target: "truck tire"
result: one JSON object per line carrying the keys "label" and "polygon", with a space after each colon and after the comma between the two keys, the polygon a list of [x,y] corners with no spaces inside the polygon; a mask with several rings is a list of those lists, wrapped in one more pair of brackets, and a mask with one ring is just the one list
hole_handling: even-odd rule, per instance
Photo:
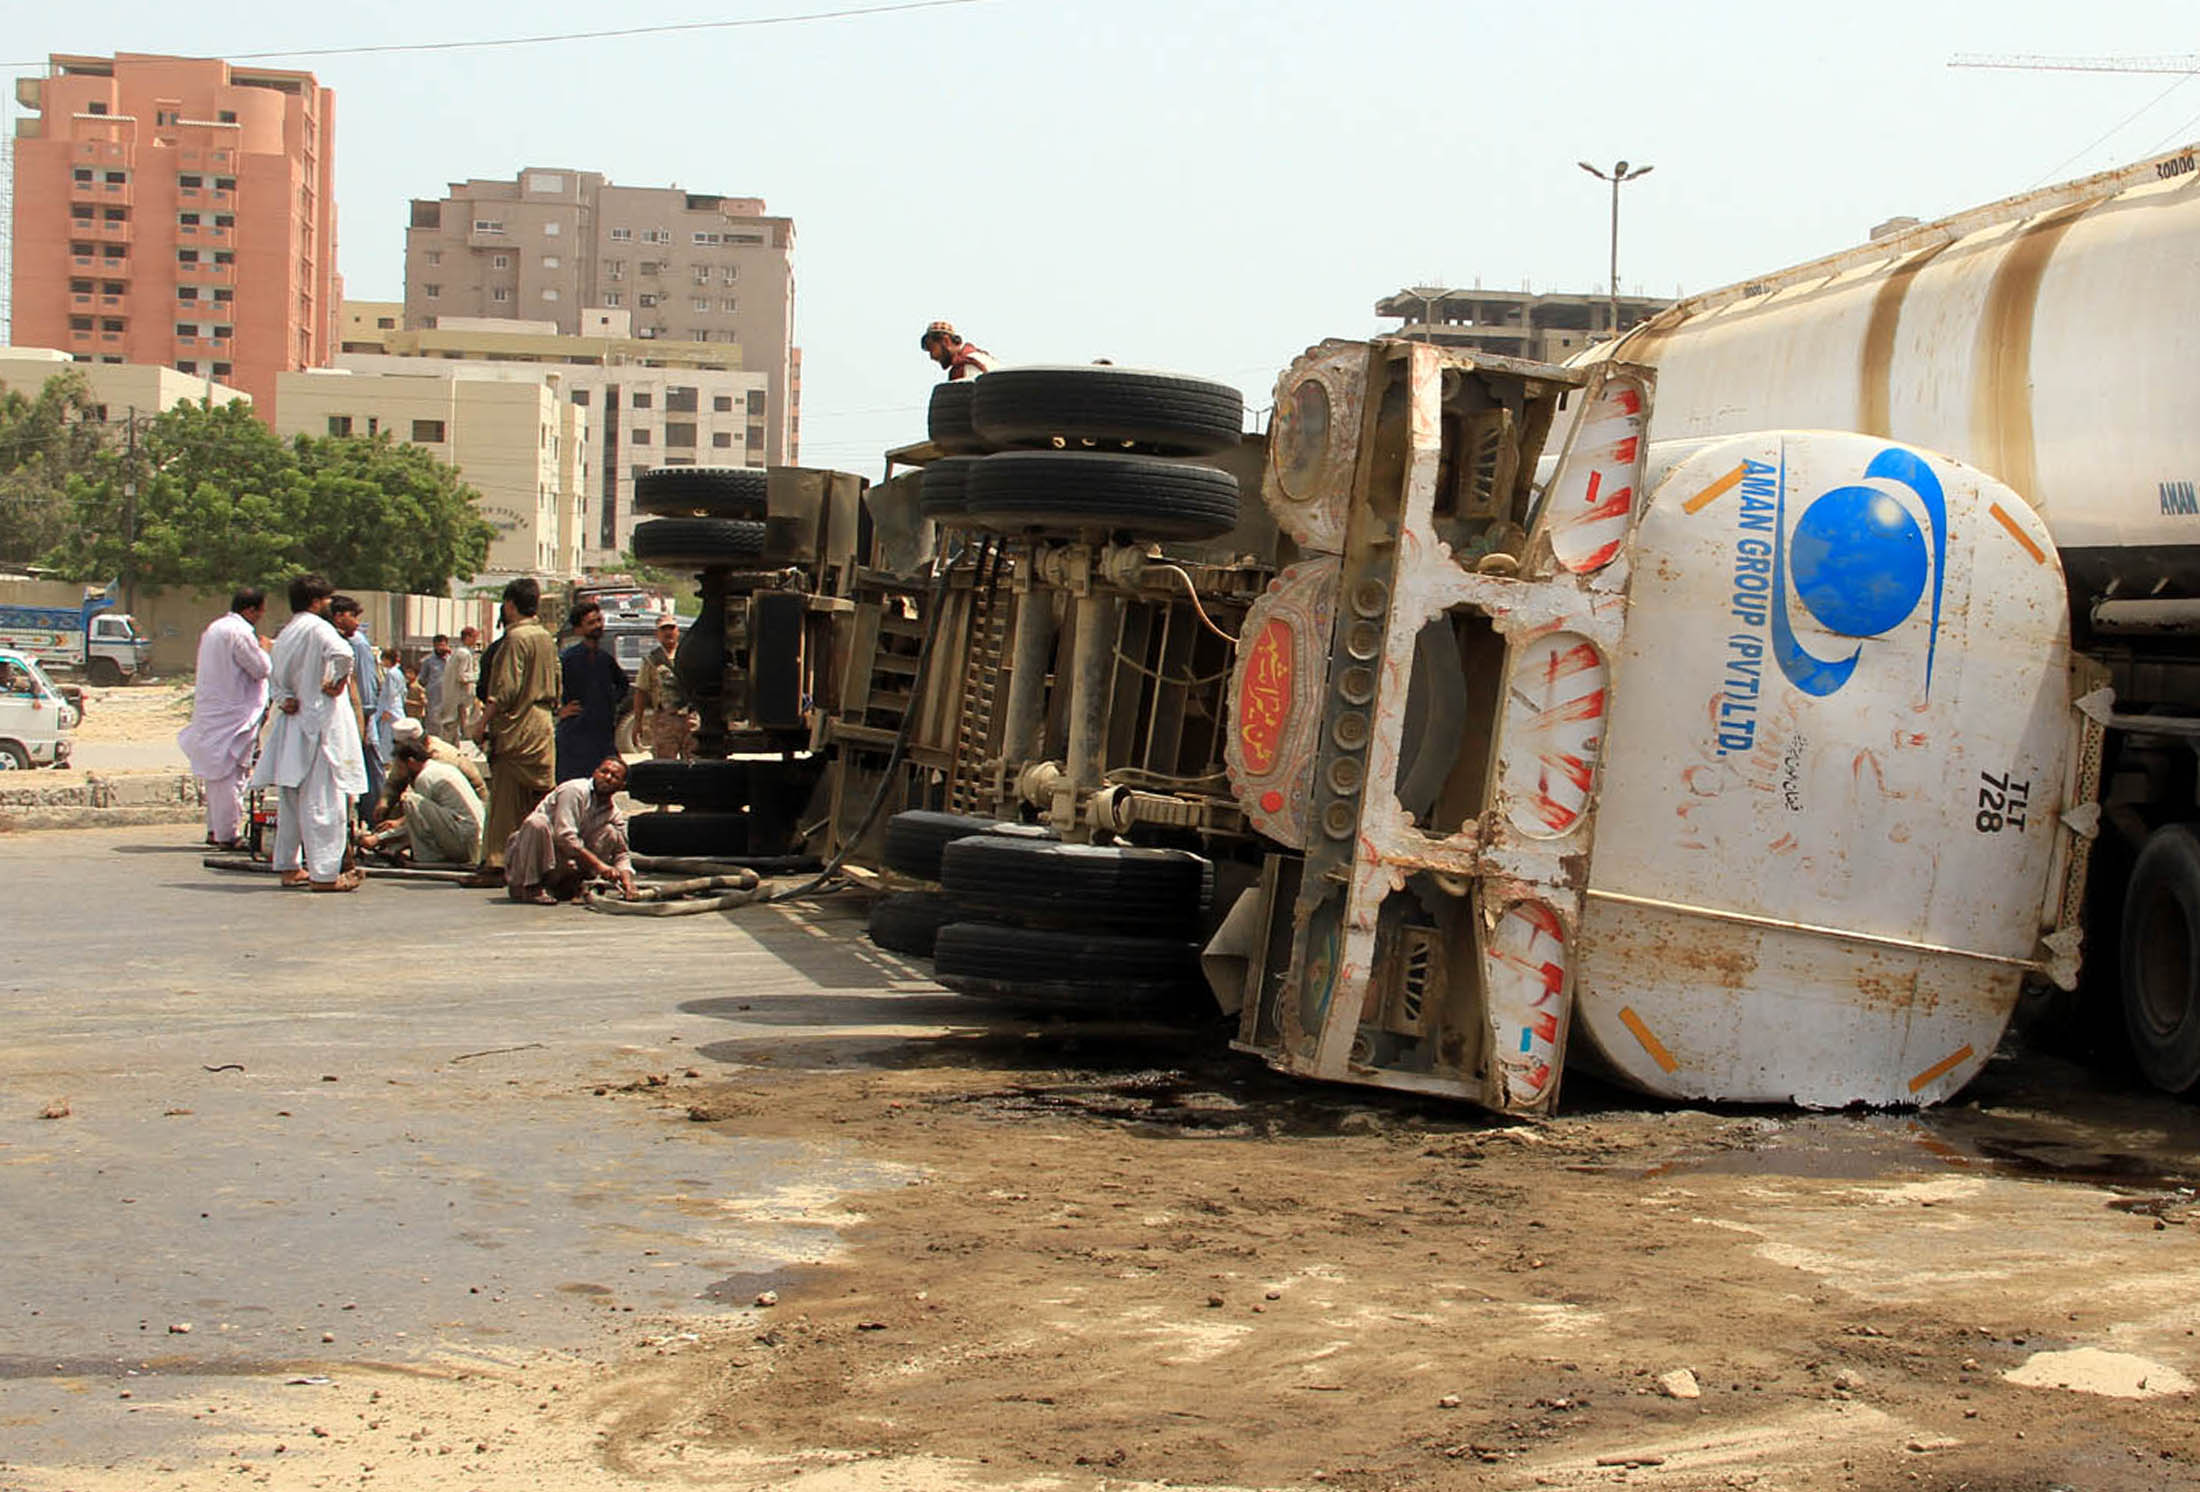
{"label": "truck tire", "polygon": [[751,798],[750,763],[738,760],[647,760],[630,764],[626,794],[638,802],[717,811],[745,810]]}
{"label": "truck tire", "polygon": [[1097,365],[1065,367],[1020,367],[993,372],[974,381],[971,399],[972,423],[977,435],[996,448],[1062,443],[1114,450],[1134,449],[1165,455],[1206,455],[1237,446],[1243,429],[1244,400],[1237,388],[1179,375]]}
{"label": "truck tire", "polygon": [[1239,489],[1235,476],[1221,470],[1149,456],[1077,451],[1004,452],[975,462],[966,480],[966,502],[973,525],[995,532],[1075,532],[1096,527],[1151,539],[1207,539],[1227,533],[1238,523]]}
{"label": "truck tire", "polygon": [[881,857],[883,867],[922,881],[940,881],[942,854],[949,843],[974,835],[1008,834],[1020,837],[1037,836],[1054,839],[1054,831],[1040,827],[1009,824],[988,817],[912,809],[895,815],[888,821]]}
{"label": "truck tire", "polygon": [[32,770],[33,762],[29,752],[24,746],[11,740],[0,740],[0,771],[21,770]]}
{"label": "truck tire", "polygon": [[1075,845],[1015,838],[979,836],[959,839],[944,847],[940,884],[971,919],[1018,927],[1080,930],[1188,941],[1201,936],[1214,881],[1212,862],[1186,851],[1113,846]]}
{"label": "truck tire", "polygon": [[922,471],[918,506],[924,515],[937,521],[958,519],[966,515],[967,479],[976,458],[954,457],[928,464]]}
{"label": "truck tire", "polygon": [[956,918],[951,905],[943,892],[918,891],[884,895],[872,903],[867,922],[867,934],[875,945],[888,950],[923,958],[932,958],[939,929]]}
{"label": "truck tire", "polygon": [[638,513],[652,516],[762,520],[767,516],[767,474],[763,469],[742,467],[658,467],[642,473],[634,482],[634,507]]}
{"label": "truck tire", "polygon": [[927,415],[928,438],[942,450],[952,455],[979,455],[990,449],[972,425],[972,398],[977,380],[945,381],[935,386],[930,396]]}
{"label": "truck tire", "polygon": [[2150,1084],[2168,1093],[2184,1093],[2200,1081],[2200,837],[2190,825],[2172,825],[2153,831],[2139,852],[2126,893],[2119,949],[2123,1019],[2135,1062]]}
{"label": "truck tire", "polygon": [[1070,931],[1022,929],[977,922],[954,922],[940,929],[934,942],[935,978],[950,989],[1020,1007],[1104,1019],[1196,1014],[1199,1003],[1197,945],[1165,939],[1097,935]]}
{"label": "truck tire", "polygon": [[630,852],[639,855],[691,858],[736,857],[745,855],[749,847],[749,821],[746,812],[660,811],[634,815],[627,821]]}
{"label": "truck tire", "polygon": [[103,687],[121,686],[125,681],[121,668],[112,658],[96,657],[89,660],[85,673],[90,683]]}
{"label": "truck tire", "polygon": [[656,518],[635,525],[631,542],[635,559],[667,569],[690,570],[748,565],[763,554],[766,526],[761,522],[715,518]]}

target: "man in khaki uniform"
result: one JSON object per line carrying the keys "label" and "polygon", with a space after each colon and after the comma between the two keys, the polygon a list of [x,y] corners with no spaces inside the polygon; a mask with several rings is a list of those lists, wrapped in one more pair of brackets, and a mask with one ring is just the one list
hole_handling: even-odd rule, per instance
{"label": "man in khaki uniform", "polygon": [[644,659],[636,689],[637,744],[646,742],[654,759],[686,759],[691,753],[696,721],[673,666],[679,638],[679,625],[675,618],[665,617],[657,625],[658,644]]}
{"label": "man in khaki uniform", "polygon": [[560,692],[560,670],[555,642],[537,619],[541,593],[535,579],[522,576],[506,584],[501,604],[506,629],[489,669],[486,693],[485,743],[491,764],[488,818],[482,835],[483,869],[477,880],[483,884],[503,884],[504,843],[554,785],[554,713]]}

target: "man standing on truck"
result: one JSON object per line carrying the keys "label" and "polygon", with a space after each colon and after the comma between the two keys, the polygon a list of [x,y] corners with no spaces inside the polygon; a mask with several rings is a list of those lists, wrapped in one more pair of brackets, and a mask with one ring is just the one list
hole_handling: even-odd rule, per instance
{"label": "man standing on truck", "polygon": [[244,790],[262,717],[267,709],[270,642],[255,630],[265,611],[265,590],[248,586],[235,590],[229,611],[204,628],[198,649],[191,723],[176,737],[195,774],[204,781],[208,843],[220,849],[236,849],[242,836]]}
{"label": "man standing on truck", "polygon": [[358,870],[344,870],[348,823],[347,800],[366,791],[366,776],[356,713],[348,698],[355,660],[352,648],[327,619],[334,590],[323,577],[309,573],[290,582],[289,597],[294,614],[273,645],[269,686],[273,702],[273,724],[250,785],[280,789],[274,862],[285,887],[309,882],[315,891],[354,891],[364,878]]}
{"label": "man standing on truck", "polygon": [[474,884],[503,885],[505,841],[555,784],[553,768],[554,736],[552,715],[560,695],[559,662],[553,640],[538,620],[540,586],[532,577],[518,577],[505,586],[501,606],[505,629],[494,649],[485,678],[484,740],[491,763],[489,815],[483,834],[483,867]]}
{"label": "man standing on truck", "polygon": [[930,323],[923,335],[920,345],[926,354],[945,371],[948,381],[963,381],[991,371],[994,365],[991,355],[963,338],[948,321],[941,320]]}

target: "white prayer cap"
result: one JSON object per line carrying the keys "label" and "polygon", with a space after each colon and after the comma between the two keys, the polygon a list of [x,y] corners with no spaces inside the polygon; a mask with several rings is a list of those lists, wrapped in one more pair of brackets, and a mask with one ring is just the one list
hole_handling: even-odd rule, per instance
{"label": "white prayer cap", "polygon": [[408,716],[399,718],[392,723],[391,730],[393,744],[411,741],[422,741],[426,733],[421,721],[416,718]]}

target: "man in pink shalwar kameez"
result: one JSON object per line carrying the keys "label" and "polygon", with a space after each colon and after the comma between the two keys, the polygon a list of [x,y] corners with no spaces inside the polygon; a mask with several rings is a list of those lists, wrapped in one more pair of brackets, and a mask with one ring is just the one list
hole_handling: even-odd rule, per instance
{"label": "man in pink shalwar kameez", "polygon": [[245,586],[234,593],[230,611],[205,628],[198,648],[192,721],[176,738],[195,775],[204,780],[209,844],[233,849],[242,837],[243,796],[268,695],[269,643],[255,630],[265,611],[265,591]]}

